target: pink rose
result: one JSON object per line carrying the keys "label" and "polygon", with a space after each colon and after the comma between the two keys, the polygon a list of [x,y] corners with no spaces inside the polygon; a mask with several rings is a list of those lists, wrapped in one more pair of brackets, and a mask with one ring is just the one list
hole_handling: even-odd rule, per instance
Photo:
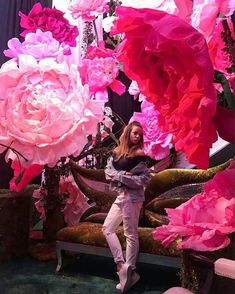
{"label": "pink rose", "polygon": [[206,42],[202,35],[187,23],[175,16],[164,12],[150,9],[135,9],[127,7],[119,7],[115,10],[119,18],[114,24],[112,32],[114,34],[125,33],[124,41],[120,44],[118,58],[120,62],[124,64],[124,71],[130,79],[137,81],[140,88],[140,92],[144,94],[147,100],[154,103],[155,107],[160,113],[158,122],[161,129],[173,135],[172,143],[175,145],[176,150],[184,152],[189,162],[195,164],[201,168],[207,168],[209,159],[209,150],[214,142],[218,139],[212,119],[216,111],[216,95],[213,83],[214,71],[210,59]]}
{"label": "pink rose", "polygon": [[108,11],[108,7],[107,3],[110,2],[107,0],[73,0],[72,4],[70,5],[68,9],[70,10],[72,15],[74,19],[76,19],[80,17],[85,21],[91,21],[95,19],[99,14],[101,15]]}
{"label": "pink rose", "polygon": [[18,13],[21,18],[20,24],[22,28],[26,28],[21,35],[25,37],[27,33],[32,32],[36,32],[37,29],[41,29],[42,32],[49,31],[52,33],[54,39],[55,39],[61,43],[65,43],[72,47],[76,47],[76,38],[78,35],[78,29],[76,26],[70,25],[68,20],[64,17],[64,13],[59,10],[55,8],[42,8],[41,4],[38,1],[33,7],[27,16],[21,12]]}
{"label": "pink rose", "polygon": [[18,58],[18,54],[27,54],[32,56],[38,61],[42,59],[52,57],[56,58],[65,54],[70,54],[70,50],[69,45],[61,44],[56,40],[52,37],[52,33],[48,31],[43,33],[40,29],[36,29],[36,33],[28,33],[25,38],[25,42],[21,43],[18,38],[13,38],[8,41],[8,45],[9,49],[4,51],[5,56],[12,58]]}
{"label": "pink rose", "polygon": [[169,145],[171,141],[172,135],[161,131],[158,124],[158,120],[159,112],[155,109],[153,104],[144,100],[141,105],[141,112],[135,112],[130,120],[130,121],[139,121],[143,127],[144,141],[144,145],[145,153],[149,156],[157,160],[160,160],[168,156],[170,152],[170,147]]}
{"label": "pink rose", "polygon": [[[3,65],[0,71],[0,131],[1,143],[12,147],[28,159],[28,162],[21,162],[23,166],[28,167],[34,164],[54,166],[61,157],[79,153],[87,142],[86,134],[92,134],[96,133],[97,123],[103,119],[103,102],[89,99],[89,94],[87,86],[82,86],[79,75],[75,65],[69,68],[66,63],[58,63],[53,59],[44,59],[38,62],[32,56],[26,55],[19,55],[19,67],[16,61],[10,60]],[[7,151],[6,159],[13,157],[12,151]],[[2,146],[0,152],[5,151]]]}

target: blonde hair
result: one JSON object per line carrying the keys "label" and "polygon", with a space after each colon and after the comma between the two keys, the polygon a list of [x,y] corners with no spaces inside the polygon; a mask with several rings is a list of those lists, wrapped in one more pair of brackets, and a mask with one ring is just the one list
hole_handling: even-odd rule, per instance
{"label": "blonde hair", "polygon": [[135,127],[139,127],[143,130],[142,126],[138,121],[134,121],[125,126],[125,127],[119,140],[119,146],[118,146],[114,149],[114,153],[116,154],[118,160],[121,156],[128,156],[126,155],[132,156],[134,155],[136,150],[141,149],[143,149],[143,132],[138,143],[133,145],[131,142],[130,137],[131,132],[134,126]]}

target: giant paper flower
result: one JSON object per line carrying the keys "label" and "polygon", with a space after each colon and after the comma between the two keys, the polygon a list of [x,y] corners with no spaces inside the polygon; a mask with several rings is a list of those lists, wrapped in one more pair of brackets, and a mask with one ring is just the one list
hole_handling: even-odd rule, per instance
{"label": "giant paper flower", "polygon": [[153,104],[147,101],[143,101],[141,105],[141,112],[134,112],[133,116],[131,117],[130,121],[139,121],[143,127],[144,141],[144,145],[145,153],[149,156],[156,159],[156,160],[160,160],[168,156],[170,152],[170,148],[169,145],[172,139],[172,135],[161,131],[158,125],[158,118],[159,112],[155,109]]}
{"label": "giant paper flower", "polygon": [[64,214],[64,219],[66,223],[68,226],[78,224],[82,215],[90,206],[87,202],[86,198],[85,196],[77,186],[73,178],[71,176],[67,178],[62,177],[60,180],[59,188],[59,192],[66,195],[66,193],[68,198],[67,198],[65,206],[62,210]]}
{"label": "giant paper flower", "polygon": [[78,35],[78,29],[76,26],[70,25],[69,21],[64,17],[64,13],[59,10],[55,8],[42,8],[41,3],[37,2],[33,7],[27,16],[21,12],[19,12],[21,19],[20,23],[21,27],[25,29],[21,35],[25,37],[27,33],[36,32],[37,28],[44,32],[46,31],[50,31],[55,39],[61,43],[65,43],[71,46],[76,46],[76,38]]}
{"label": "giant paper flower", "polygon": [[[214,30],[210,40],[208,44],[209,52],[211,59],[215,69],[221,72],[226,76],[229,78],[230,77],[235,75],[235,74],[232,75],[227,72],[226,68],[232,67],[231,66],[231,62],[229,59],[229,53],[224,50],[225,48],[225,44],[222,38],[223,27],[222,23],[224,19],[225,18],[217,18],[217,23]],[[232,27],[232,23],[230,19],[227,19],[227,22],[232,33],[231,37],[235,42],[235,34],[233,31]]]}
{"label": "giant paper flower", "polygon": [[91,21],[95,19],[97,15],[101,15],[106,12],[107,12],[109,7],[108,7],[107,3],[110,2],[107,0],[74,0],[71,4],[68,9],[70,10],[73,17],[73,18],[78,19],[76,18],[80,17],[85,21]]}
{"label": "giant paper flower", "polygon": [[83,59],[81,64],[78,68],[81,75],[82,82],[89,85],[89,89],[92,94],[99,92],[105,92],[108,85],[112,90],[120,95],[124,93],[126,88],[120,81],[116,80],[119,72],[119,67],[116,61],[113,57],[96,57],[93,59]]}
{"label": "giant paper flower", "polygon": [[[78,72],[74,66],[70,68],[64,63],[57,64],[54,59],[44,59],[38,62],[31,56],[26,55],[19,55],[19,67],[16,61],[10,60],[3,65],[0,71],[0,133],[1,143],[12,147],[28,159],[28,162],[21,162],[24,166],[28,167],[33,164],[45,165],[46,164],[53,166],[60,157],[79,153],[87,141],[86,134],[94,134],[96,131],[97,122],[102,121],[103,117],[103,102],[90,100],[87,86],[82,86]],[[12,157],[11,151],[7,151],[7,158]],[[2,146],[0,152],[5,151]]]}
{"label": "giant paper flower", "polygon": [[29,33],[27,34],[23,43],[20,42],[18,38],[13,38],[8,41],[8,45],[9,49],[4,51],[5,56],[12,58],[18,58],[18,54],[27,54],[32,56],[38,61],[42,59],[52,57],[56,58],[65,54],[70,54],[70,50],[69,46],[64,44],[60,44],[57,40],[53,38],[52,33],[48,31],[43,33],[40,29],[36,29],[36,33]]}
{"label": "giant paper flower", "polygon": [[188,24],[175,16],[164,12],[150,9],[136,9],[125,7],[119,7],[115,10],[119,18],[114,25],[113,34],[125,33],[124,39],[119,48],[119,59],[124,65],[124,71],[130,79],[137,81],[141,92],[146,96],[148,101],[153,102],[156,108],[160,113],[159,124],[161,128],[173,135],[173,139],[176,149],[184,152],[189,162],[196,164],[199,168],[204,168],[208,167],[209,149],[217,138],[216,132],[212,119],[216,111],[216,96],[213,81],[214,71],[209,56],[207,46],[205,40],[201,34]]}
{"label": "giant paper flower", "polygon": [[180,249],[191,249],[199,251],[214,251],[226,247],[231,242],[227,235],[235,231],[235,160],[227,170],[219,172],[214,177],[214,178],[204,185],[204,192],[195,196],[185,203],[174,209],[166,209],[170,221],[169,224],[156,228],[153,234],[154,239],[161,240],[166,246],[179,237],[183,237],[182,241],[177,245]]}

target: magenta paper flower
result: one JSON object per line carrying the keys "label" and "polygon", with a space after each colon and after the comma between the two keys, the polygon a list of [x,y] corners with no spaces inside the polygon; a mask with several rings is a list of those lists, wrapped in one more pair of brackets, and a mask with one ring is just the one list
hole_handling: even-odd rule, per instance
{"label": "magenta paper flower", "polygon": [[54,39],[55,39],[61,43],[65,43],[72,47],[76,47],[76,38],[78,35],[78,29],[76,26],[70,25],[69,21],[64,17],[64,13],[59,10],[55,8],[42,8],[42,6],[38,1],[33,7],[27,16],[21,12],[18,13],[21,18],[20,24],[22,28],[26,28],[21,35],[21,36],[25,37],[27,33],[34,32],[38,29],[44,32],[49,31],[52,33]]}
{"label": "magenta paper flower", "polygon": [[[103,119],[103,102],[89,100],[88,86],[82,86],[79,75],[75,65],[70,67],[65,63],[58,63],[53,59],[44,59],[38,62],[34,57],[27,55],[19,55],[19,67],[16,61],[10,60],[3,65],[0,71],[0,133],[1,143],[16,149],[21,154],[28,159],[28,162],[22,161],[22,165],[28,167],[34,164],[54,166],[61,157],[79,153],[87,142],[87,135],[96,133],[97,123]],[[14,156],[10,150],[6,154],[7,159]],[[2,146],[0,152],[5,150]]]}
{"label": "magenta paper flower", "polygon": [[105,92],[108,85],[112,90],[120,95],[124,93],[126,88],[120,81],[116,80],[119,72],[119,67],[116,61],[113,57],[107,57],[103,58],[96,57],[93,59],[82,59],[82,65],[78,67],[81,77],[83,84],[88,84],[90,92],[94,94],[98,92]]}
{"label": "magenta paper flower", "polygon": [[199,251],[213,251],[229,246],[230,240],[227,235],[235,231],[235,161],[233,161],[228,169],[217,173],[214,178],[204,185],[204,192],[195,196],[185,203],[174,209],[166,209],[170,221],[169,224],[156,228],[153,234],[154,239],[160,240],[167,246],[178,237],[182,237],[182,241],[178,244],[178,248],[183,249],[191,249]]}
{"label": "magenta paper flower", "polygon": [[212,118],[215,114],[216,110],[216,94],[213,83],[214,71],[210,59],[206,42],[204,38],[200,33],[187,23],[176,16],[160,11],[149,9],[135,9],[128,7],[119,7],[115,10],[119,18],[114,24],[112,32],[114,34],[124,33],[124,41],[120,44],[118,58],[124,67],[124,71],[131,80],[137,81],[141,93],[146,96],[146,99],[154,104],[156,109],[160,112],[159,125],[162,130],[173,135],[172,143],[174,144],[177,151],[182,151],[186,156],[188,161],[195,164],[200,168],[207,168],[209,160],[209,150],[217,138],[216,130],[213,123]]}
{"label": "magenta paper flower", "polygon": [[144,145],[145,153],[149,156],[157,160],[160,160],[168,156],[170,152],[170,147],[169,145],[171,141],[172,135],[165,132],[161,132],[159,127],[158,120],[159,112],[155,109],[153,104],[144,100],[141,105],[141,112],[136,112],[135,111],[130,121],[139,121],[143,127],[144,141]]}
{"label": "magenta paper flower", "polygon": [[43,33],[40,29],[36,29],[36,33],[28,33],[25,37],[25,41],[21,43],[18,38],[13,38],[8,41],[8,45],[9,49],[4,51],[5,56],[12,58],[18,58],[18,54],[27,54],[32,56],[38,61],[42,59],[51,57],[56,58],[63,55],[67,55],[71,53],[69,46],[65,44],[61,44],[53,38],[52,33],[48,31]]}
{"label": "magenta paper flower", "polygon": [[95,16],[101,15],[108,11],[108,7],[107,3],[110,2],[107,0],[73,0],[72,4],[70,5],[68,9],[70,10],[72,15],[74,19],[76,19],[80,17],[85,21],[92,21],[97,17]]}
{"label": "magenta paper flower", "polygon": [[[217,23],[214,30],[210,40],[208,43],[209,52],[214,68],[219,71],[223,73],[227,78],[232,77],[235,75],[233,74],[229,74],[226,69],[226,68],[231,67],[231,62],[229,59],[229,54],[225,52],[224,47],[225,49],[225,44],[223,40],[222,39],[222,35],[223,29],[222,22],[225,18],[217,18]],[[235,43],[235,35],[233,31],[233,28],[232,23],[230,19],[226,19],[232,33],[231,36]]]}

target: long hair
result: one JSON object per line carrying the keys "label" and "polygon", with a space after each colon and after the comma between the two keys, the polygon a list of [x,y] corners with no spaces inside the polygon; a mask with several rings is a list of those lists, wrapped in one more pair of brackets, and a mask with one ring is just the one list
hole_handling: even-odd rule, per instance
{"label": "long hair", "polygon": [[140,127],[142,130],[142,126],[138,121],[134,121],[125,126],[125,127],[119,140],[119,145],[114,149],[114,153],[116,154],[118,160],[121,156],[130,156],[134,155],[135,151],[139,149],[142,149],[144,144],[143,141],[143,132],[138,143],[136,144],[132,144],[130,140],[130,134],[134,126],[135,127]]}

